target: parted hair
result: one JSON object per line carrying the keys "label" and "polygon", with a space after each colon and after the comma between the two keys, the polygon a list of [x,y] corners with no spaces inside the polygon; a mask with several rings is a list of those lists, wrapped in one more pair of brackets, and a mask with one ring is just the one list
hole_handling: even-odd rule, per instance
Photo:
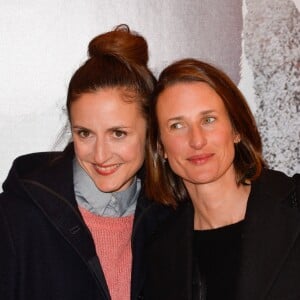
{"label": "parted hair", "polygon": [[156,113],[157,102],[160,95],[167,88],[178,83],[202,82],[208,84],[220,97],[224,104],[234,130],[240,135],[241,141],[235,145],[235,155],[233,164],[235,169],[237,184],[246,184],[256,179],[260,174],[265,164],[262,154],[262,144],[260,135],[253,115],[244,97],[238,88],[224,72],[209,64],[195,59],[188,58],[173,63],[164,69],[159,76],[157,84],[153,94],[152,103],[150,113],[150,129],[148,137],[147,149],[146,174],[146,192],[149,197],[160,203],[176,207],[179,202],[188,199],[188,195],[184,185],[182,179],[172,171],[168,163],[163,157],[163,146],[161,142],[158,121]]}

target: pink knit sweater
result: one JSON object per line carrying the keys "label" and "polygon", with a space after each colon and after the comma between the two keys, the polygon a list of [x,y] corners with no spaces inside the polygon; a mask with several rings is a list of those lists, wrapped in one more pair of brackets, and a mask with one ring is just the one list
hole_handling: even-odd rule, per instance
{"label": "pink knit sweater", "polygon": [[93,214],[83,208],[80,208],[83,218],[89,229],[95,242],[97,254],[101,263],[112,300],[130,300],[131,267],[132,265],[131,237],[133,222],[133,216],[117,218],[109,217],[104,217]]}

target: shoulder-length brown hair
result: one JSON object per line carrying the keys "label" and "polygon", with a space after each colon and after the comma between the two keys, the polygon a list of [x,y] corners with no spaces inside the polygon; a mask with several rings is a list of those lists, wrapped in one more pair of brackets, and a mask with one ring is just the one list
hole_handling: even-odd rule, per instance
{"label": "shoulder-length brown hair", "polygon": [[185,59],[173,63],[163,70],[159,77],[157,86],[154,92],[150,115],[150,126],[149,139],[147,147],[146,172],[146,189],[147,195],[158,202],[176,207],[177,203],[186,199],[188,195],[181,178],[172,171],[167,161],[163,160],[163,146],[161,142],[158,122],[156,112],[157,101],[160,94],[167,88],[177,83],[203,82],[209,85],[222,99],[234,129],[240,135],[241,141],[235,145],[235,157],[233,162],[236,174],[236,180],[238,184],[245,184],[256,179],[260,174],[262,169],[265,165],[262,155],[262,145],[261,140],[254,117],[244,97],[237,87],[225,73],[211,65],[204,62],[193,59]]}

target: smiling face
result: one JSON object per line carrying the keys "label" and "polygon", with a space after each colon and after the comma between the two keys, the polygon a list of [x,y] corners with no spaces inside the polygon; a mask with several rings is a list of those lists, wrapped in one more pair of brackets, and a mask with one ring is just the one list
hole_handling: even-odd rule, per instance
{"label": "smiling face", "polygon": [[208,84],[199,82],[193,82],[189,83],[177,83],[166,88],[158,97],[156,109],[164,155],[168,160],[170,166],[175,173],[182,178],[184,183],[188,190],[192,186],[226,180],[235,180],[235,174],[233,165],[234,155],[234,143],[239,141],[239,136],[234,131],[222,100],[218,95]]}
{"label": "smiling face", "polygon": [[123,90],[119,88],[105,88],[93,93],[82,94],[79,98],[72,103],[70,110],[70,117],[76,158],[81,166],[92,179],[98,188],[104,192],[112,192],[124,190],[131,184],[137,172],[143,164],[144,159],[146,132],[146,122],[139,108],[137,102],[127,102]]}

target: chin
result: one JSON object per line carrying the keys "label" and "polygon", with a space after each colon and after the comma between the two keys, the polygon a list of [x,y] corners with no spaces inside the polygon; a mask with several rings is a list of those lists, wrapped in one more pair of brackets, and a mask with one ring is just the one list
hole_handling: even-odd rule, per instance
{"label": "chin", "polygon": [[106,193],[110,193],[114,192],[118,190],[117,188],[108,187],[104,186],[105,187],[101,186],[97,186],[98,189],[102,192]]}
{"label": "chin", "polygon": [[118,192],[124,189],[122,185],[110,185],[112,184],[106,185],[100,184],[96,186],[98,187],[97,188],[101,191],[107,193]]}

